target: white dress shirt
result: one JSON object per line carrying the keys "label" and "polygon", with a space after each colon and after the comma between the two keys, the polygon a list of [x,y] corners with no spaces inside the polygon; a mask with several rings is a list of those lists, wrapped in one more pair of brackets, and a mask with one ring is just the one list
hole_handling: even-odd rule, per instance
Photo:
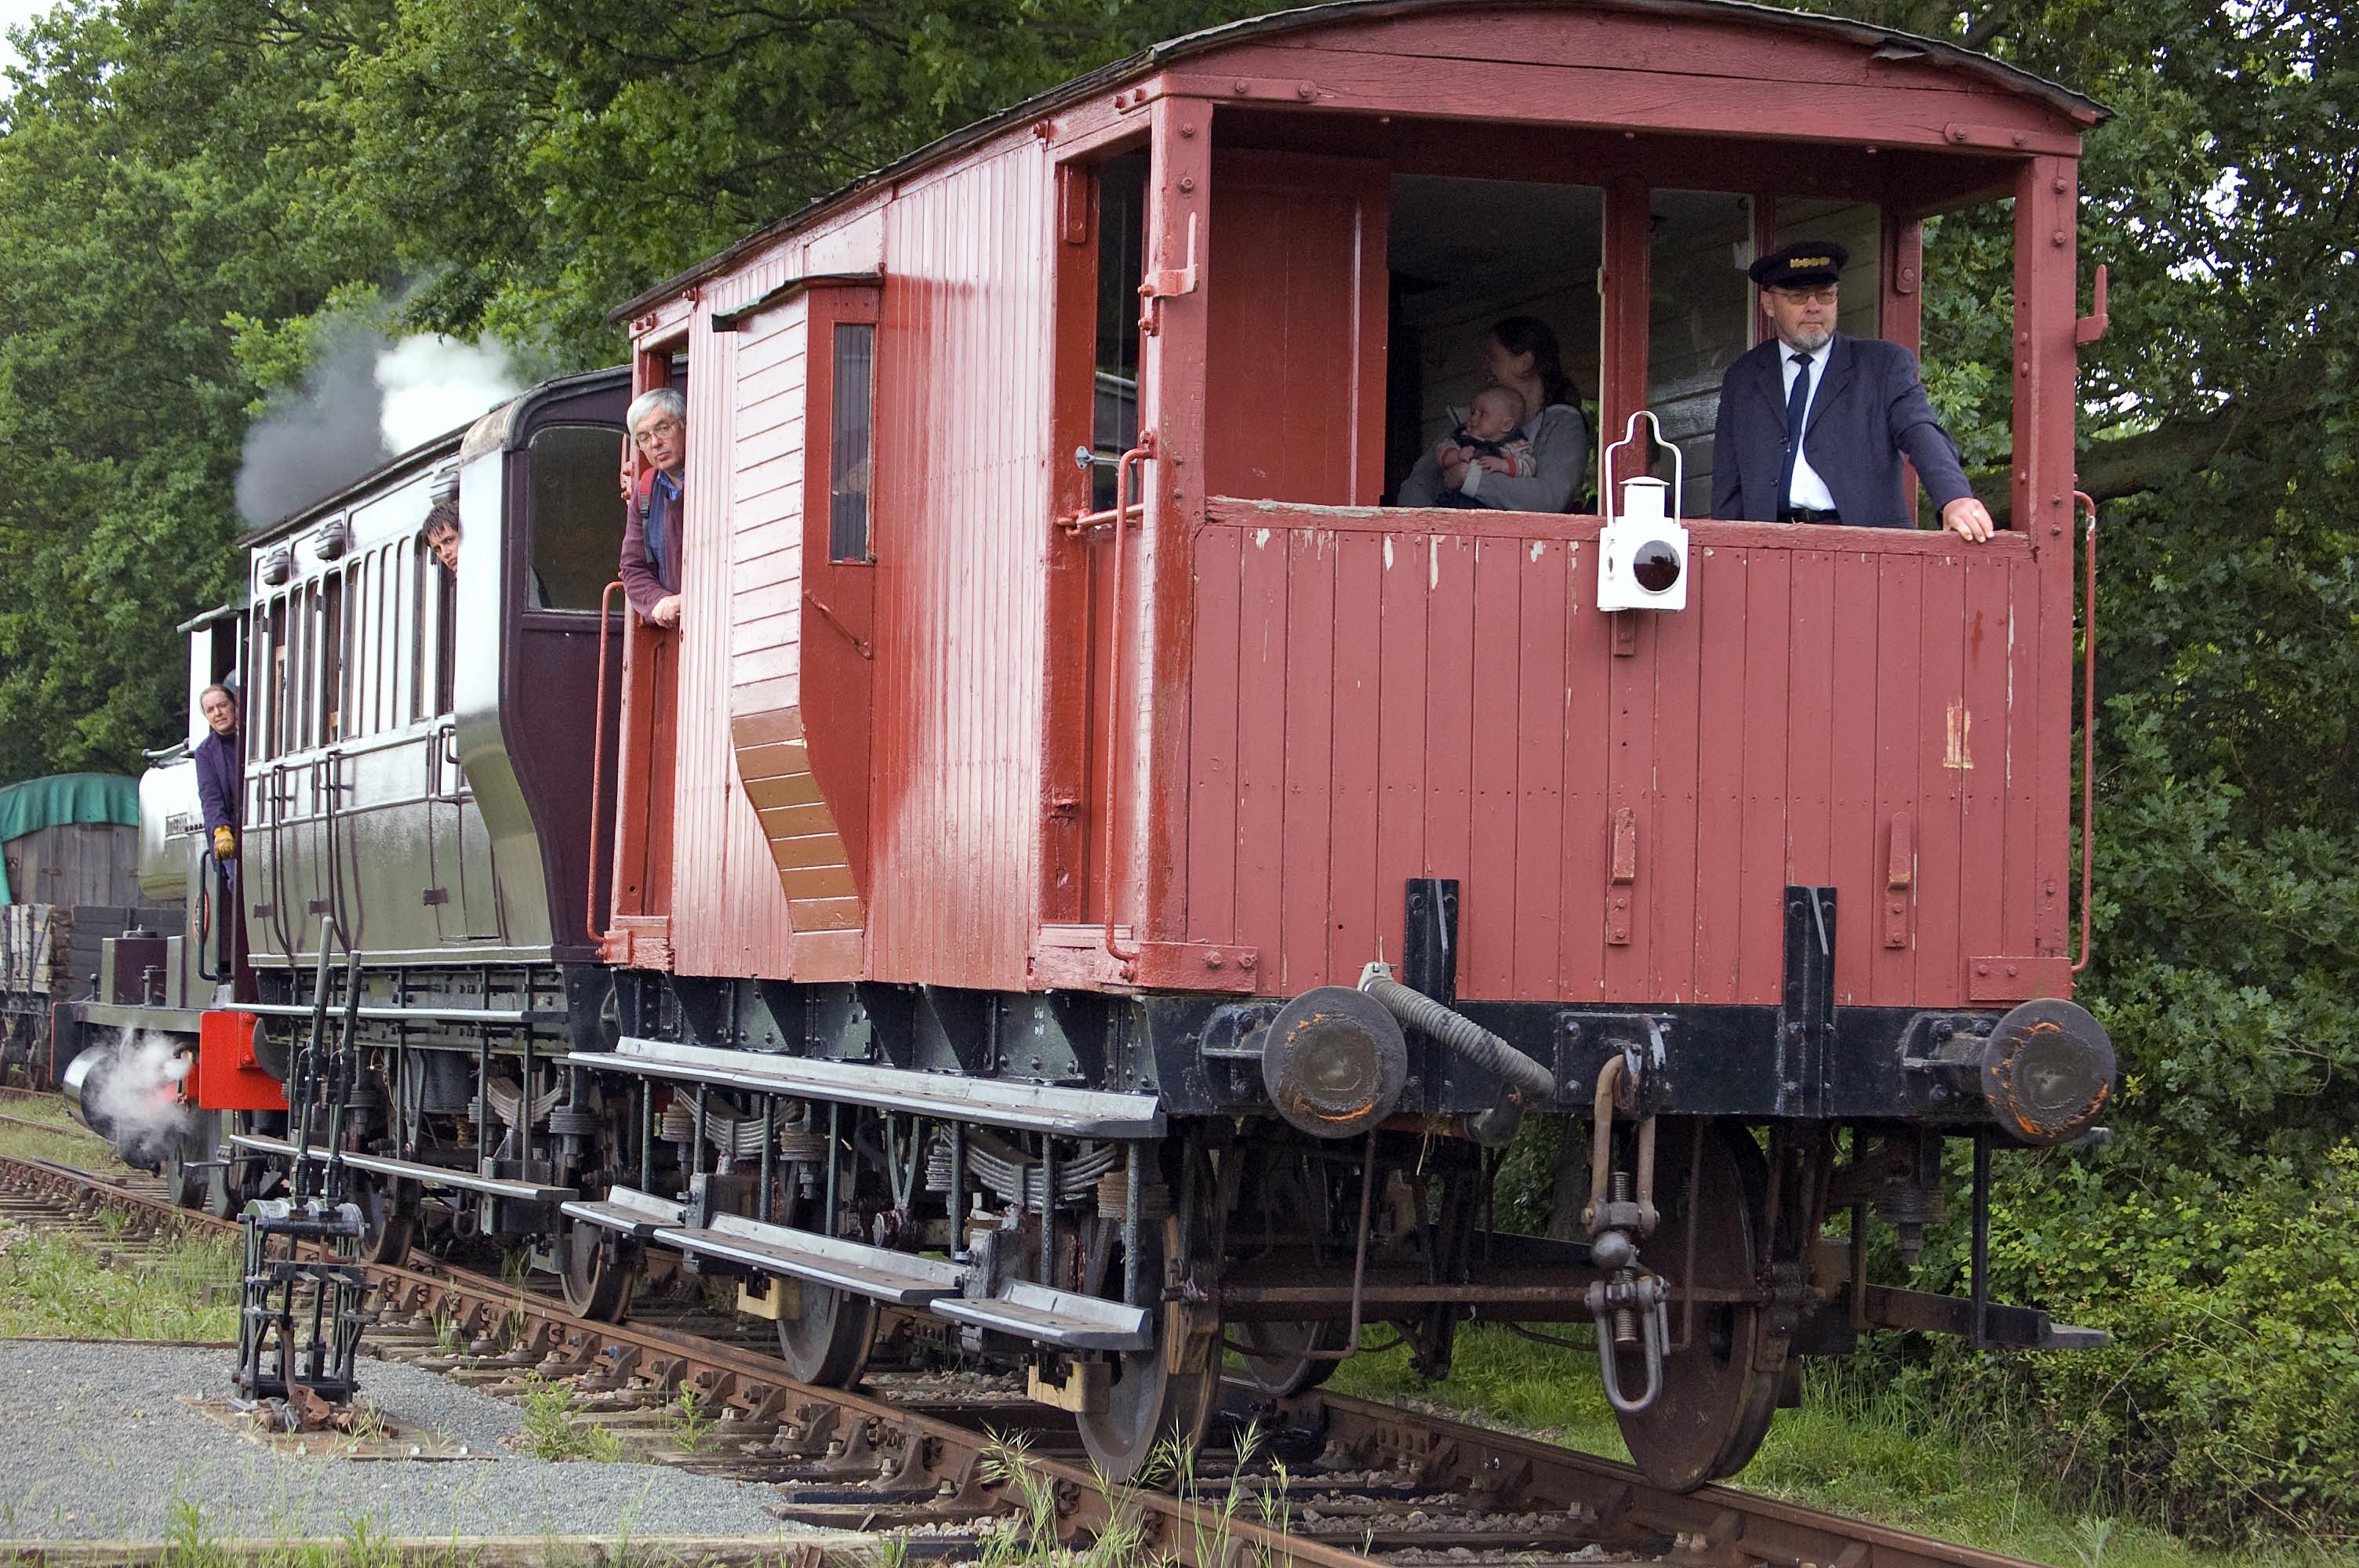
{"label": "white dress shirt", "polygon": [[[1809,373],[1811,379],[1804,407],[1803,428],[1807,434],[1811,409],[1832,341],[1814,351],[1803,351],[1779,340],[1779,354],[1782,375],[1782,389],[1789,401],[1797,374]],[[1810,464],[1804,451],[1797,450],[1788,503],[1797,508],[1816,511],[1832,511],[1836,508],[1832,495]],[[1805,357],[1808,365],[1799,367],[1794,362],[1799,353]]]}

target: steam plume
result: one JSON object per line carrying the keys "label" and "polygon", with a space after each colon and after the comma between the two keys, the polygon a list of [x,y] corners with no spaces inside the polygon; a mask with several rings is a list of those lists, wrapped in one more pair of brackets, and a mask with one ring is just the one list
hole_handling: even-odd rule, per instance
{"label": "steam plume", "polygon": [[174,1090],[191,1066],[173,1036],[150,1032],[126,1033],[109,1071],[95,1080],[93,1108],[107,1128],[110,1138],[130,1163],[145,1165],[159,1161],[172,1142],[192,1128],[188,1108],[180,1104]]}
{"label": "steam plume", "polygon": [[473,344],[438,334],[409,337],[393,345],[376,358],[374,379],[384,396],[379,426],[385,445],[392,451],[405,451],[473,419],[516,395],[520,389],[512,373],[507,351],[497,341],[485,336]]}
{"label": "steam plume", "polygon": [[472,344],[433,333],[389,341],[386,328],[386,310],[339,317],[322,328],[319,358],[298,391],[280,396],[247,431],[235,493],[240,512],[250,524],[269,523],[326,496],[397,454],[463,425],[520,390],[505,347],[488,336]]}

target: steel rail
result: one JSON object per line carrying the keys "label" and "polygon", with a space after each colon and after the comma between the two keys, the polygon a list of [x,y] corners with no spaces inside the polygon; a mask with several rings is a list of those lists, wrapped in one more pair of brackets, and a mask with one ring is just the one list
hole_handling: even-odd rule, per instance
{"label": "steel rail", "polygon": [[[1473,1512],[1555,1515],[1600,1545],[1657,1554],[1698,1568],[2035,1568],[2025,1561],[1715,1485],[1683,1494],[1652,1485],[1633,1465],[1528,1437],[1323,1390],[1280,1400],[1234,1379],[1222,1390],[1228,1414],[1277,1434],[1315,1437],[1344,1470],[1386,1470],[1412,1477],[1416,1496],[1460,1494]],[[991,1466],[1002,1442],[987,1423],[967,1424],[897,1406],[868,1394],[796,1384],[772,1357],[651,1325],[589,1323],[572,1317],[559,1301],[467,1270],[369,1264],[383,1316],[436,1317],[463,1335],[506,1336],[507,1363],[560,1377],[607,1368],[698,1394],[701,1406],[837,1433],[853,1457],[875,1462],[881,1504],[921,1498],[946,1509],[1017,1505],[1012,1483]],[[1198,1501],[1103,1486],[1084,1465],[1029,1453],[1022,1462],[1056,1486],[1060,1533],[1068,1541],[1093,1539],[1130,1510],[1147,1525],[1151,1550],[1187,1568],[1234,1568],[1242,1562],[1288,1568],[1379,1568],[1381,1558],[1288,1534],[1218,1506],[1228,1479],[1213,1477]],[[235,1222],[185,1209],[106,1177],[49,1162],[0,1156],[0,1188],[37,1187],[132,1208],[190,1228],[234,1229]],[[1301,1496],[1321,1487],[1315,1470],[1292,1477]]]}

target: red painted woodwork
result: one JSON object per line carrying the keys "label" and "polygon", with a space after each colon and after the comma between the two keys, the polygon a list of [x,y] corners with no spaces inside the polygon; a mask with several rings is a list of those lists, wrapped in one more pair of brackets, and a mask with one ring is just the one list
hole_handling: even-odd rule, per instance
{"label": "red painted woodwork", "polygon": [[[1782,968],[1782,889],[1796,882],[1838,888],[1837,1000],[1847,1004],[1965,1005],[1973,955],[2033,951],[2027,890],[2048,857],[2030,817],[2007,809],[2038,745],[2044,713],[2009,693],[2028,665],[2071,643],[2071,602],[2043,620],[2038,579],[2055,552],[2012,535],[1977,549],[1930,533],[1708,523],[1694,524],[1689,609],[1636,617],[1632,655],[1616,656],[1613,617],[1594,610],[1596,523],[1517,515],[1303,508],[1218,500],[1197,540],[1193,707],[1227,721],[1198,728],[1184,802],[1192,852],[1185,942],[1253,946],[1280,992],[1352,981],[1368,957],[1400,952],[1403,877],[1448,876],[1462,881],[1461,991],[1478,998],[1776,1004]],[[1895,818],[1909,817],[1903,870],[1915,940],[1882,946]]]}
{"label": "red painted woodwork", "polygon": [[1603,444],[1620,438],[1631,414],[1645,406],[1647,389],[1652,222],[1648,188],[1636,177],[1621,177],[1609,182],[1605,203],[1601,287],[1606,300],[1602,314],[1599,403]]}
{"label": "red painted woodwork", "polygon": [[1204,269],[1208,333],[1204,378],[1223,392],[1223,416],[1207,431],[1206,481],[1214,493],[1337,504],[1372,504],[1382,492],[1386,316],[1386,226],[1388,170],[1379,162],[1273,153],[1229,151],[1213,157],[1211,209],[1213,246]]}
{"label": "red painted woodwork", "polygon": [[[1832,23],[1679,5],[1412,4],[1210,37],[946,145],[730,251],[648,303],[632,323],[647,385],[684,341],[691,368],[686,625],[675,640],[635,632],[627,656],[614,954],[689,973],[1293,994],[1399,953],[1405,878],[1462,880],[1461,990],[1477,998],[1774,1003],[1788,882],[1837,886],[1841,1000],[1939,1007],[2054,986],[2065,942],[2071,684],[2072,104],[1942,56],[1895,60]],[[1595,519],[1379,510],[1387,368],[1386,234],[1393,175],[1498,169],[1514,174],[1606,189],[1601,394],[1609,438],[1646,393],[1651,187],[1692,188],[1697,166],[1765,197],[1851,194],[1886,208],[1885,325],[1904,341],[1917,330],[1917,218],[1970,192],[2013,191],[2017,219],[2016,532],[1980,548],[1912,533],[1692,523],[1696,575],[1685,612],[1602,617],[1594,609]],[[1094,160],[1148,147],[1146,274],[1163,280],[1139,366],[1142,518],[1121,532],[1065,528],[1089,503],[1071,450],[1091,441],[1098,280]],[[827,563],[824,438],[832,321],[877,324],[871,564]]]}

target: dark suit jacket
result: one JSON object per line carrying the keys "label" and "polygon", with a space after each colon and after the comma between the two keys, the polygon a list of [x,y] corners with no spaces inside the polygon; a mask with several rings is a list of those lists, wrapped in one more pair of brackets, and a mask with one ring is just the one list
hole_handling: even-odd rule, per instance
{"label": "dark suit jacket", "polygon": [[[658,601],[679,591],[684,506],[675,503],[657,482],[657,470],[650,469],[644,473],[629,507],[618,569],[629,602],[644,619],[651,617]],[[647,543],[647,520],[651,511],[661,514],[662,559],[655,559]]]}
{"label": "dark suit jacket", "polygon": [[[1954,443],[1939,423],[1927,398],[1914,355],[1897,344],[1836,335],[1815,393],[1804,438],[1804,453],[1831,492],[1843,524],[1912,527],[1916,523],[1903,481],[1902,456],[1911,460],[1937,508],[1971,492]],[[1790,351],[1774,338],[1738,358],[1723,378],[1714,437],[1712,517],[1727,520],[1775,521],[1779,505],[1784,459],[1787,398],[1779,357]]]}
{"label": "dark suit jacket", "polygon": [[242,763],[238,741],[208,732],[193,750],[201,815],[208,837],[214,828],[226,826],[234,830],[239,828],[242,791]]}

